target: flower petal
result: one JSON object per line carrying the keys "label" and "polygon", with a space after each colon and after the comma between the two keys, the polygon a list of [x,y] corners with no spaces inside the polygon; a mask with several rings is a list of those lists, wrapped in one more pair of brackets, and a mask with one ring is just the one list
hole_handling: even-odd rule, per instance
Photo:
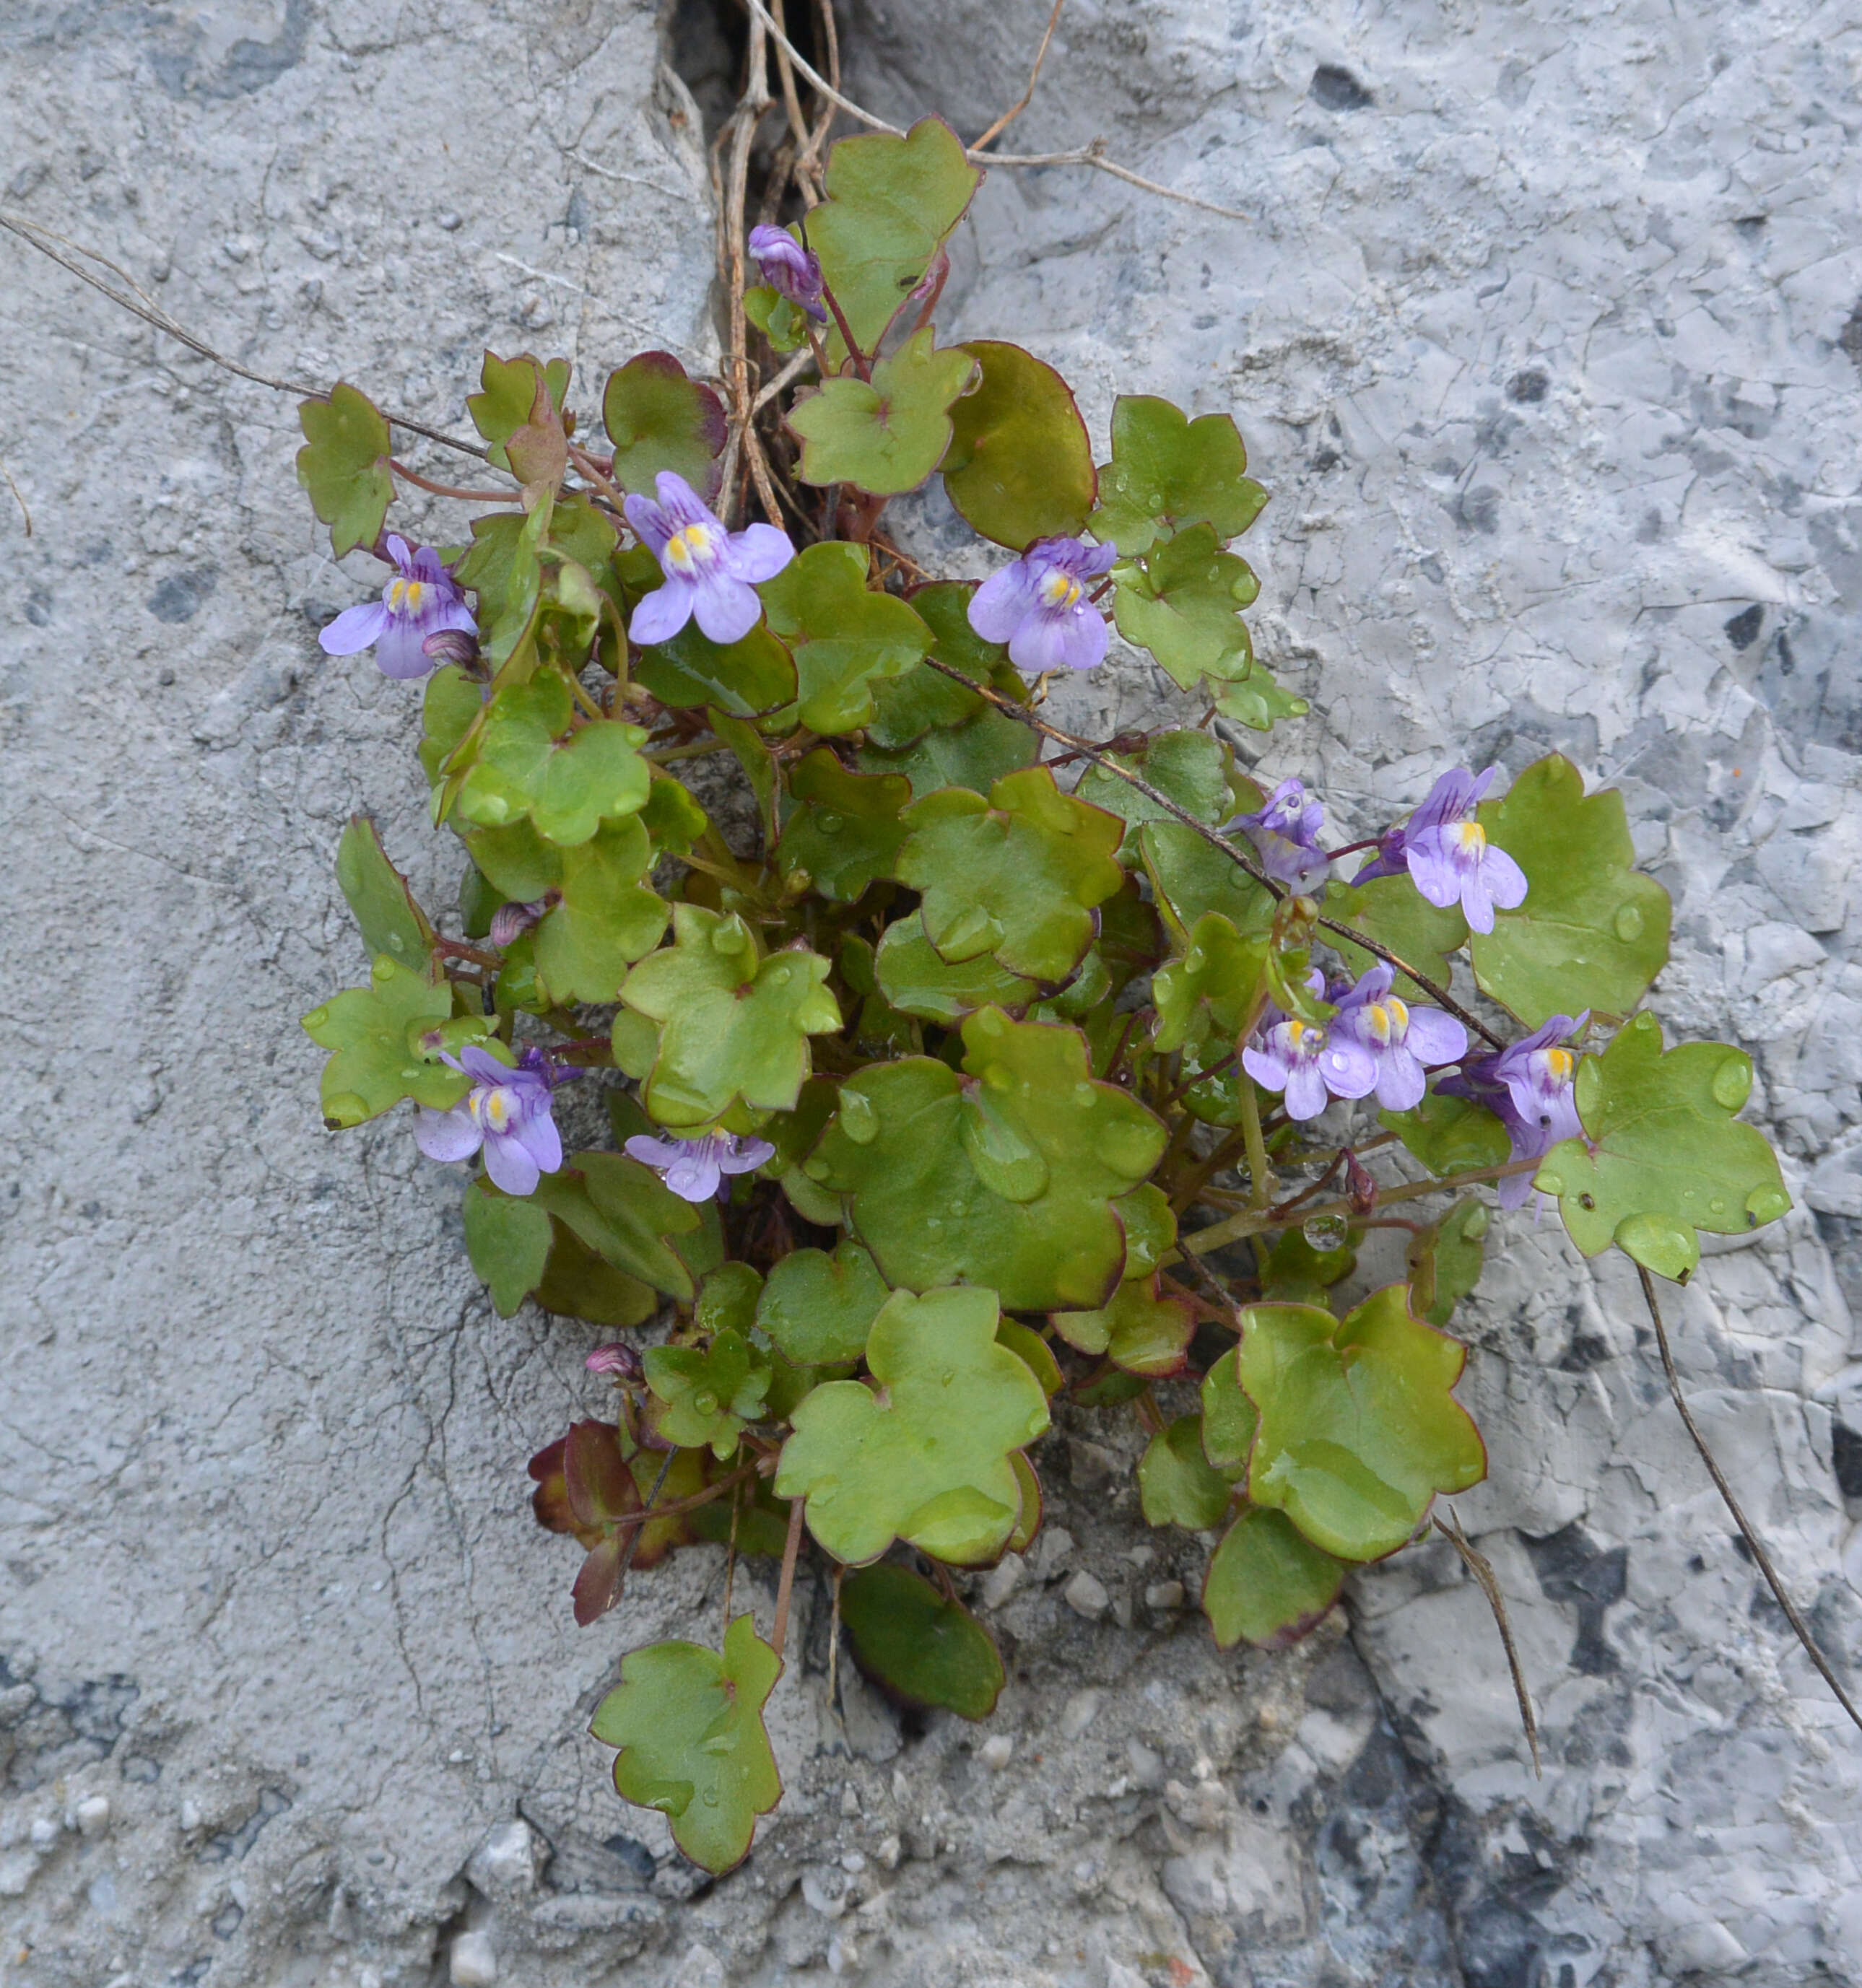
{"label": "flower petal", "polygon": [[1335,1097],[1350,1100],[1366,1096],[1376,1086],[1377,1060],[1364,1045],[1349,1036],[1332,1035],[1316,1060],[1325,1085]]}
{"label": "flower petal", "polygon": [[1500,908],[1514,909],[1524,901],[1528,891],[1528,880],[1518,863],[1505,851],[1489,844],[1484,852],[1481,868],[1491,901]]}
{"label": "flower petal", "polygon": [[1037,581],[1027,560],[1019,558],[987,579],[971,598],[967,611],[971,627],[986,641],[1007,643],[1038,607]]}
{"label": "flower petal", "polygon": [[623,1148],[627,1155],[652,1168],[662,1172],[679,1161],[685,1149],[683,1143],[669,1138],[658,1138],[640,1134],[627,1138]]}
{"label": "flower petal", "polygon": [[752,1138],[737,1141],[735,1148],[720,1155],[717,1162],[723,1174],[735,1175],[755,1171],[774,1155],[775,1148],[767,1141]]}
{"label": "flower petal", "polygon": [[1406,1045],[1392,1045],[1380,1059],[1375,1089],[1379,1105],[1393,1111],[1408,1111],[1420,1102],[1426,1091],[1426,1079],[1422,1065]]}
{"label": "flower petal", "polygon": [[1439,1065],[1457,1061],[1467,1053],[1468,1036],[1465,1027],[1459,1020],[1434,1007],[1418,1006],[1410,1008],[1406,1048],[1424,1065]]}
{"label": "flower petal", "polygon": [[747,583],[765,582],[784,570],[795,557],[795,549],[787,534],[771,524],[759,522],[750,525],[742,532],[731,535],[727,543],[728,571],[737,580]]}
{"label": "flower petal", "polygon": [[319,633],[320,645],[326,653],[340,657],[357,654],[375,644],[393,624],[386,605],[377,601],[357,604],[343,611]]}
{"label": "flower petal", "polygon": [[696,524],[707,524],[722,534],[722,524],[684,478],[672,471],[661,471],[655,478],[659,505],[675,531]]}
{"label": "flower petal", "polygon": [[628,629],[630,639],[645,647],[665,641],[682,630],[691,618],[696,599],[696,590],[689,580],[669,576],[662,587],[645,597],[635,609]]}
{"label": "flower petal", "polygon": [[416,619],[391,617],[389,625],[376,642],[377,666],[385,676],[397,681],[411,681],[429,674],[436,666],[436,659],[426,654],[423,644],[428,631]]}
{"label": "flower petal", "polygon": [[658,557],[663,553],[675,527],[658,504],[642,493],[629,493],[625,497],[623,506],[627,521],[642,543]]}
{"label": "flower petal", "polygon": [[756,627],[764,613],[762,600],[753,587],[719,571],[705,576],[693,589],[694,610],[700,630],[712,641],[724,647],[740,641]]}
{"label": "flower petal", "polygon": [[544,1108],[526,1114],[512,1134],[543,1172],[557,1172],[563,1164],[563,1147],[560,1133],[545,1104]]}
{"label": "flower petal", "polygon": [[445,1113],[423,1108],[417,1114],[414,1131],[418,1148],[426,1157],[444,1163],[467,1159],[479,1150],[483,1136],[462,1104]]}
{"label": "flower petal", "polygon": [[1441,830],[1427,827],[1420,835],[1412,834],[1407,838],[1405,854],[1410,876],[1420,893],[1437,908],[1446,908],[1458,902],[1462,894],[1462,874],[1448,853]]}
{"label": "flower petal", "polygon": [[1263,1087],[1276,1092],[1285,1088],[1292,1067],[1287,1059],[1273,1046],[1271,1036],[1268,1043],[1259,1046],[1249,1046],[1241,1051],[1241,1063],[1248,1076]]}
{"label": "flower petal", "polygon": [[472,1043],[464,1046],[460,1052],[459,1067],[480,1084],[508,1084],[514,1075],[512,1067],[499,1060],[479,1043]]}
{"label": "flower petal", "polygon": [[515,1136],[494,1134],[487,1138],[485,1147],[485,1169],[495,1185],[508,1194],[525,1197],[534,1192],[541,1176],[537,1161]]}
{"label": "flower petal", "polygon": [[1070,661],[1074,648],[1070,616],[1037,610],[1024,617],[1008,643],[1011,658],[1019,669],[1036,674],[1068,667],[1092,668],[1091,662],[1075,665]]}
{"label": "flower petal", "polygon": [[389,559],[404,576],[416,577],[415,555],[405,538],[398,533],[387,533],[384,541],[385,550]]}
{"label": "flower petal", "polygon": [[705,1142],[693,1142],[682,1156],[667,1169],[665,1177],[666,1186],[678,1196],[693,1204],[702,1204],[715,1195],[720,1181],[720,1169],[716,1161],[699,1149]]}
{"label": "flower petal", "polygon": [[1285,1107],[1289,1117],[1301,1121],[1319,1116],[1329,1102],[1326,1083],[1315,1063],[1301,1063],[1290,1071],[1284,1092]]}

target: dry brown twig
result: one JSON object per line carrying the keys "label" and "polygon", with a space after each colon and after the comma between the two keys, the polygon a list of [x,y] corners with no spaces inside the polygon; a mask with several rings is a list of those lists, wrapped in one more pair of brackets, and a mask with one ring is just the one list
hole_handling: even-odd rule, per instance
{"label": "dry brown twig", "polygon": [[1048,49],[1066,0],[1055,0],[1035,56],[1027,86],[1020,99],[977,139],[968,150],[973,159],[1019,117],[1032,100]]}
{"label": "dry brown twig", "polygon": [[800,1497],[791,1500],[788,1526],[779,1580],[770,1648],[780,1663],[784,1650],[791,1603],[794,1574],[800,1548],[805,1500]]}
{"label": "dry brown twig", "polygon": [[1454,1547],[1488,1603],[1500,1635],[1512,1681],[1523,1729],[1531,1753],[1535,1777],[1543,1780],[1535,1719],[1502,1595],[1490,1561],[1468,1539],[1457,1515],[1450,1512],[1451,1523],[1445,1523],[1438,1512],[1434,1520],[1436,1528]]}
{"label": "dry brown twig", "polygon": [[1801,1613],[1784,1585],[1761,1540],[1747,1519],[1720,1466],[1691,1415],[1682,1391],[1650,1273],[1638,1263],[1637,1272],[1654,1328],[1669,1391],[1681,1421],[1716,1488],[1798,1641],[1850,1720],[1862,1729],[1862,1716],[1835,1673]]}

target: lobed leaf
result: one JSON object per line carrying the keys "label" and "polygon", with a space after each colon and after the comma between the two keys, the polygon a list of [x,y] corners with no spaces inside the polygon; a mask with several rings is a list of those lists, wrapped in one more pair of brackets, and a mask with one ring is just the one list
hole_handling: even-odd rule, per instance
{"label": "lobed leaf", "polygon": [[346,383],[337,383],[326,400],[307,400],[300,404],[299,421],[307,441],[295,458],[298,479],[310,496],[314,513],[330,529],[333,555],[339,560],[358,546],[374,546],[380,534],[394,492],[389,465],[392,446],[388,421],[366,396]]}
{"label": "lobed leaf", "polygon": [[459,789],[454,805],[462,819],[480,827],[497,828],[528,818],[541,836],[563,847],[588,842],[601,823],[637,813],[648,799],[651,769],[638,749],[648,737],[643,729],[623,721],[604,719],[576,724],[573,698],[567,681],[554,669],[499,691],[486,708],[478,752]]}
{"label": "lobed leaf", "polygon": [[1207,524],[1219,543],[1246,532],[1266,502],[1266,492],[1246,475],[1246,448],[1231,417],[1212,414],[1192,420],[1168,401],[1151,396],[1121,396],[1115,403],[1112,424],[1112,462],[1099,471],[1100,506],[1089,522],[1095,537],[1114,542],[1127,558],[1146,553],[1161,538],[1196,524]]}
{"label": "lobed leaf", "polygon": [[432,1058],[419,1037],[447,1021],[453,1010],[452,985],[405,965],[384,954],[374,961],[368,988],[345,991],[303,1017],[302,1025],[313,1042],[333,1052],[322,1077],[321,1104],[325,1124],[332,1129],[350,1128],[382,1114],[405,1097],[438,1111],[456,1105],[470,1085],[464,1075]]}
{"label": "lobed leaf", "polygon": [[530,1198],[507,1195],[492,1185],[484,1175],[475,1175],[468,1181],[462,1203],[463,1227],[469,1257],[474,1271],[486,1285],[499,1317],[511,1317],[542,1280],[553,1241],[549,1214]]}
{"label": "lobed leaf", "polygon": [[1475,1101],[1432,1091],[1414,1108],[1406,1111],[1379,1111],[1379,1125],[1396,1134],[1406,1149],[1437,1177],[1503,1165],[1512,1155],[1512,1141],[1503,1124],[1492,1111]]}
{"label": "lobed leaf", "polygon": [[1556,1013],[1576,1014],[1586,1008],[1613,1015],[1630,1014],[1667,959],[1671,911],[1668,894],[1656,880],[1637,873],[1622,795],[1612,789],[1586,797],[1582,776],[1569,760],[1554,753],[1526,768],[1503,800],[1481,805],[1478,819],[1493,844],[1515,858],[1528,879],[1528,894],[1518,910],[1496,911],[1492,933],[1473,935],[1469,948],[1478,986],[1532,1028]]}
{"label": "lobed leaf", "polygon": [[923,894],[920,916],[930,943],[944,959],[957,963],[987,955],[1011,972],[1051,982],[1065,979],[1082,958],[1094,935],[1093,908],[1121,889],[1124,877],[1114,857],[1122,830],[1116,818],[1061,792],[1047,768],[1034,767],[1004,776],[992,786],[987,801],[963,788],[933,793],[912,803],[902,816],[909,833],[896,858],[895,875]]}
{"label": "lobed leaf", "polygon": [[1019,1017],[1037,996],[1037,983],[1004,969],[988,954],[959,962],[946,962],[926,936],[922,920],[912,916],[886,927],[875,956],[876,982],[886,1001],[899,1012],[949,1026],[985,1006],[995,1006]]}
{"label": "lobed leaf", "polygon": [[790,792],[801,805],[791,814],[781,836],[778,860],[782,874],[792,880],[798,872],[822,895],[835,902],[853,903],[877,879],[891,876],[899,849],[908,833],[899,816],[912,798],[909,782],[896,776],[868,776],[848,772],[832,752],[823,747],[808,754],[795,766],[789,778]]}
{"label": "lobed leaf", "polygon": [[1203,1453],[1200,1415],[1180,1416],[1152,1437],[1138,1468],[1142,1507],[1146,1523],[1154,1526],[1173,1525],[1190,1531],[1204,1530],[1220,1523],[1234,1496],[1231,1483],[1212,1467]]}
{"label": "lobed leaf", "polygon": [[711,387],[689,377],[682,363],[670,353],[652,351],[636,356],[611,374],[602,396],[603,424],[614,452],[612,478],[625,492],[653,495],[657,474],[668,470],[680,476],[708,503],[716,498],[721,480],[721,459],[728,434],[723,402]]}
{"label": "lobed leaf", "polygon": [[774,1651],[757,1636],[747,1613],[730,1623],[720,1655],[694,1643],[672,1640],[630,1652],[621,1661],[621,1682],[598,1706],[589,1729],[598,1741],[621,1749],[613,1767],[616,1787],[624,1799],[667,1814],[679,1848],[702,1868],[719,1875],[740,1862],[749,1849],[757,1817],[776,1806],[782,1789],[763,1719],[763,1709],[784,1668]]}
{"label": "lobed leaf", "polygon": [[830,1365],[863,1358],[872,1323],[890,1293],[867,1250],[843,1239],[831,1254],[813,1248],[794,1250],[774,1265],[757,1305],[756,1323],[789,1360],[804,1365]]}
{"label": "lobed leaf", "polygon": [[[1325,915],[1380,943],[1439,986],[1447,986],[1453,975],[1450,955],[1468,942],[1468,928],[1458,904],[1443,909],[1424,898],[1407,874],[1373,879],[1366,885],[1329,883],[1325,892]],[[1354,975],[1362,975],[1376,963],[1375,956],[1329,929],[1322,936]],[[1407,1002],[1434,999],[1405,973],[1397,975],[1393,989]]]}
{"label": "lobed leaf", "polygon": [[920,1290],[959,1282],[987,1286],[1018,1311],[1103,1305],[1118,1284],[1127,1251],[1116,1202],[1150,1174],[1164,1149],[1163,1126],[1122,1089],[1091,1080],[1084,1037],[1074,1028],[1012,1022],[998,1009],[986,1007],[962,1023],[964,1077],[933,1058],[912,1057],[866,1067],[842,1082],[835,1117],[804,1168],[808,1179],[847,1199],[849,1222],[891,1285]]}
{"label": "lobed leaf", "polygon": [[494,467],[519,474],[520,481],[531,481],[515,468],[506,447],[520,431],[531,424],[540,394],[547,396],[547,403],[560,417],[571,372],[570,362],[558,358],[544,363],[526,353],[507,361],[486,350],[481,367],[482,391],[466,397],[466,411],[489,445],[488,458]]}
{"label": "lobed leaf", "polygon": [[1219,1648],[1227,1648],[1241,1641],[1265,1646],[1281,1646],[1296,1641],[1319,1622],[1336,1601],[1349,1564],[1312,1543],[1281,1511],[1254,1506],[1243,1510],[1217,1547],[1206,1577],[1201,1603]]}
{"label": "lobed leaf", "polygon": [[1602,1055],[1583,1057],[1576,1073],[1576,1101],[1585,1136],[1553,1146],[1534,1178],[1535,1186],[1558,1196],[1566,1227],[1583,1253],[1593,1257],[1613,1242],[1646,1269],[1683,1281],[1699,1262],[1698,1231],[1741,1234],[1782,1216],[1791,1206],[1775,1154],[1761,1132],[1735,1119],[1750,1092],[1753,1067],[1741,1050],[1717,1043],[1691,1043],[1664,1052],[1660,1023],[1643,1013],[1620,1030]]}
{"label": "lobed leaf", "polygon": [[800,723],[824,735],[850,732],[867,724],[873,715],[875,680],[899,676],[927,653],[932,637],[924,623],[904,600],[868,590],[869,550],[864,546],[827,541],[807,548],[780,573],[760,587],[770,630],[793,654],[797,680]]}
{"label": "lobed leaf", "polygon": [[1002,1550],[1015,1525],[1022,1499],[1009,1456],[1042,1434],[1049,1425],[1046,1398],[1024,1363],[995,1339],[1000,1312],[995,1293],[983,1288],[936,1290],[922,1297],[895,1290],[875,1318],[867,1344],[867,1361],[881,1393],[857,1381],[828,1381],[796,1408],[774,1481],[778,1496],[805,1498],[808,1528],[828,1552],[850,1565],[875,1560],[897,1537],[936,1557],[963,1565],[987,1561]]}
{"label": "lobed leaf", "polygon": [[1251,640],[1240,613],[1258,597],[1258,581],[1244,560],[1220,549],[1217,533],[1207,525],[1194,526],[1154,549],[1142,565],[1127,562],[1115,569],[1114,619],[1120,633],[1136,645],[1147,648],[1181,688],[1190,690],[1204,674],[1224,682],[1248,678],[1253,664]]}
{"label": "lobed leaf", "polygon": [[1393,1552],[1410,1538],[1426,1516],[1434,1493],[1464,1491],[1485,1476],[1485,1454],[1474,1423],[1450,1394],[1463,1368],[1465,1349],[1412,1315],[1405,1284],[1380,1290],[1340,1320],[1317,1307],[1258,1304],[1245,1312],[1237,1375],[1261,1416],[1250,1459],[1247,1489],[1255,1503],[1283,1510],[1312,1543],[1346,1560],[1366,1561]]}
{"label": "lobed leaf", "polygon": [[633,673],[641,685],[663,703],[679,708],[715,706],[732,717],[745,718],[764,715],[795,701],[798,693],[794,658],[767,626],[759,626],[736,642],[725,646],[713,642],[692,620],[668,641],[641,650],[635,660]]}
{"label": "lobed leaf", "polygon": [[939,465],[952,442],[952,406],[977,377],[977,362],[965,347],[936,350],[934,331],[928,326],[914,334],[898,351],[874,365],[870,380],[845,377],[825,380],[817,391],[799,398],[788,417],[790,427],[802,442],[799,473],[804,482],[819,485],[845,483],[875,495],[892,496],[919,488]]}
{"label": "lobed leaf", "polygon": [[793,1109],[810,1067],[807,1036],[838,1030],[841,1019],[834,997],[824,986],[830,962],[803,948],[789,948],[763,958],[742,919],[683,903],[674,907],[674,945],[649,955],[632,969],[620,992],[624,1003],[659,1025],[658,1050],[645,1092],[648,1109],[660,1124],[676,1128],[707,1126],[738,1102],[767,1110]]}
{"label": "lobed leaf", "polygon": [[367,816],[352,816],[340,840],[337,860],[337,878],[371,957],[386,955],[401,965],[431,975],[435,938],[432,925],[415,901],[408,883],[388,860],[374,823]]}

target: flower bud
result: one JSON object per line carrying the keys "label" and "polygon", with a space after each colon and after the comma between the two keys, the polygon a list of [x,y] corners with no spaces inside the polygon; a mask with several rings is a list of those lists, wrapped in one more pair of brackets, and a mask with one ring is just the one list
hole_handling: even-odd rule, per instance
{"label": "flower bud", "polygon": [[638,1382],[644,1378],[644,1367],[640,1356],[633,1347],[622,1343],[611,1343],[597,1348],[585,1360],[585,1368],[591,1373],[613,1374],[625,1381]]}

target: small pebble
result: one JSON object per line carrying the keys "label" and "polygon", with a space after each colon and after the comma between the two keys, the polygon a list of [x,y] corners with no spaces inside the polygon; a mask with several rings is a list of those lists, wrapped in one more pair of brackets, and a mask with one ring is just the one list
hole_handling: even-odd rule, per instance
{"label": "small pebble", "polygon": [[985,1740],[978,1750],[978,1757],[983,1767],[991,1772],[998,1772],[1007,1767],[1013,1756],[1014,1743],[1011,1736],[996,1733]]}
{"label": "small pebble", "polygon": [[1105,1614],[1110,1604],[1110,1597],[1102,1582],[1084,1568],[1075,1573],[1068,1581],[1061,1591],[1065,1601],[1077,1614],[1088,1620],[1097,1621]]}
{"label": "small pebble", "polygon": [[54,1820],[41,1817],[32,1822],[29,1832],[30,1842],[34,1848],[42,1851],[49,1849],[56,1842],[59,1833],[59,1826]]}
{"label": "small pebble", "polygon": [[983,1608],[993,1611],[1003,1607],[1014,1594],[1024,1573],[1025,1564],[1021,1555],[1011,1552],[1005,1554],[996,1567],[985,1577],[980,1595]]}
{"label": "small pebble", "polygon": [[858,1876],[865,1871],[867,1860],[862,1853],[855,1851],[845,1853],[840,1860],[842,1869],[850,1875]]}
{"label": "small pebble", "polygon": [[1062,1710],[1061,1727],[1064,1738],[1071,1740],[1078,1738],[1092,1724],[1102,1703],[1104,1693],[1090,1688],[1071,1695]]}
{"label": "small pebble", "polygon": [[902,1854],[902,1844],[900,1837],[895,1833],[886,1836],[878,1846],[875,1854],[876,1860],[882,1868],[889,1871],[896,1870]]}
{"label": "small pebble", "polygon": [[203,1818],[198,1804],[191,1798],[183,1800],[180,1811],[180,1824],[183,1831],[190,1831],[200,1828]]}
{"label": "small pebble", "polygon": [[852,1818],[859,1816],[862,1811],[858,1790],[851,1781],[844,1783],[840,1804],[840,1812],[843,1817]]}
{"label": "small pebble", "polygon": [[453,1988],[492,1988],[498,1979],[499,1970],[496,1955],[488,1933],[480,1931],[468,1931],[456,1936],[450,1944],[449,1962],[449,1978]]}
{"label": "small pebble", "polygon": [[1181,1608],[1185,1601],[1185,1591],[1182,1583],[1174,1579],[1150,1584],[1146,1588],[1144,1599],[1147,1607],[1154,1611],[1164,1612]]}
{"label": "small pebble", "polygon": [[78,1804],[75,1812],[77,1827],[86,1838],[96,1838],[107,1828],[110,1817],[110,1804],[107,1796],[97,1794],[86,1798]]}

